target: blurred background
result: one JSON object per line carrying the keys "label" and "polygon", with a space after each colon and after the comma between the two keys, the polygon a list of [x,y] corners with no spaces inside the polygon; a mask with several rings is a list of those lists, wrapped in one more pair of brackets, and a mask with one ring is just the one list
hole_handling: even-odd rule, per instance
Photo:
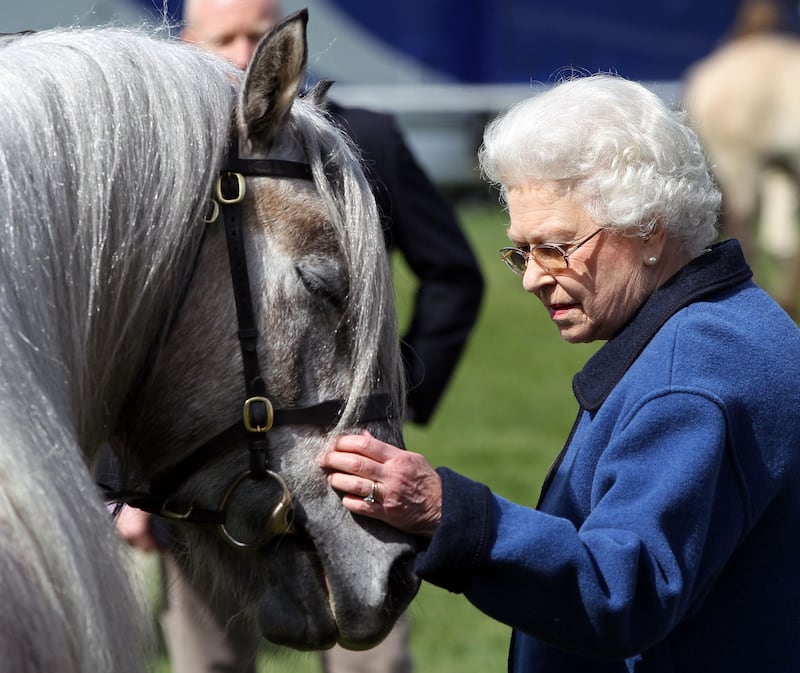
{"label": "blurred background", "polygon": [[[456,192],[480,188],[474,167],[476,150],[485,121],[530,93],[531,89],[553,81],[566,67],[587,71],[615,71],[628,78],[647,82],[672,101],[680,99],[679,82],[688,65],[710,52],[731,29],[740,0],[695,1],[689,0],[618,0],[610,4],[584,0],[409,0],[398,2],[365,0],[283,0],[286,13],[308,6],[311,76],[336,80],[335,98],[343,104],[369,107],[395,113],[419,159],[441,186]],[[179,22],[182,0],[0,0],[0,32],[73,25],[87,26],[105,23]]]}

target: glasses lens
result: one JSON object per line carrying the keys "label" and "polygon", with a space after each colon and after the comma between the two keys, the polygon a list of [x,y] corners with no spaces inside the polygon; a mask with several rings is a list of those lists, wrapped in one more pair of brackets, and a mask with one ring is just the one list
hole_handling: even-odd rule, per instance
{"label": "glasses lens", "polygon": [[562,271],[568,268],[567,262],[562,251],[557,247],[549,245],[542,245],[533,247],[531,254],[540,267],[549,272]]}
{"label": "glasses lens", "polygon": [[500,250],[501,258],[511,270],[520,275],[524,274],[527,264],[527,260],[524,251],[514,248],[504,248]]}

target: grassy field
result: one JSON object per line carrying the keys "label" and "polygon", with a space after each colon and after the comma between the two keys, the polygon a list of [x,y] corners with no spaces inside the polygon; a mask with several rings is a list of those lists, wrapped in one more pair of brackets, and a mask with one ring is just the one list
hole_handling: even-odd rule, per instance
{"label": "grassy field", "polygon": [[[496,251],[506,243],[505,231],[506,216],[497,205],[487,204],[460,208],[466,232],[479,257],[487,285],[481,317],[455,377],[434,420],[427,428],[406,427],[406,441],[409,449],[425,454],[433,465],[445,465],[485,483],[497,493],[524,504],[534,505],[546,470],[566,439],[577,409],[571,390],[571,379],[597,346],[571,345],[563,342],[537,299],[522,290],[520,280],[503,266]],[[463,598],[425,584],[410,609],[411,645],[417,673],[480,673],[505,671],[509,629],[485,617]],[[317,655],[276,652],[263,661],[262,673],[320,673]],[[405,320],[413,293],[413,277],[399,258],[393,261],[401,321]],[[163,664],[162,673],[170,670]]]}

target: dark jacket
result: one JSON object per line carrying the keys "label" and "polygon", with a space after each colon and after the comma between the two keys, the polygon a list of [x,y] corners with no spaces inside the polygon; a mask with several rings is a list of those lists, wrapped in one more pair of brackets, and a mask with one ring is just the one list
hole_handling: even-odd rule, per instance
{"label": "dark jacket", "polygon": [[372,186],[383,221],[387,248],[399,250],[418,279],[413,315],[400,344],[407,376],[409,420],[422,424],[429,421],[454,371],[478,315],[483,289],[483,279],[477,262],[451,207],[413,157],[391,115],[357,108],[346,108],[332,102],[328,105],[332,117],[349,135],[362,152],[366,174]]}
{"label": "dark jacket", "polygon": [[415,567],[420,577],[464,594],[481,609],[515,628],[509,666],[514,673],[740,673],[800,671],[800,487],[800,329],[752,280],[738,243],[729,240],[694,260],[651,296],[628,326],[599,350],[575,378],[574,388],[580,409],[573,431],[545,484],[537,511],[492,495],[487,488],[443,469],[443,519],[428,549],[419,556]]}

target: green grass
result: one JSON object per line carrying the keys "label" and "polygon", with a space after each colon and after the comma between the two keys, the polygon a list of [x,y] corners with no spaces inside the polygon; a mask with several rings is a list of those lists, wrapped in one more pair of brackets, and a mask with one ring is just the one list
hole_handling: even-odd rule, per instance
{"label": "green grass", "polygon": [[[547,468],[564,443],[578,407],[571,393],[571,378],[598,346],[563,343],[538,299],[522,291],[520,280],[503,266],[496,251],[506,243],[505,231],[506,215],[494,204],[460,208],[464,228],[479,258],[487,284],[481,316],[459,368],[432,423],[427,428],[406,427],[407,448],[424,454],[433,465],[446,465],[490,486],[496,493],[533,507]],[[425,584],[410,609],[412,653],[418,673],[481,673],[506,670],[509,629],[483,615],[462,597]],[[263,673],[320,673],[319,659],[315,654],[279,654],[264,661]],[[393,260],[401,323],[407,319],[413,288],[413,277],[399,257]]]}

